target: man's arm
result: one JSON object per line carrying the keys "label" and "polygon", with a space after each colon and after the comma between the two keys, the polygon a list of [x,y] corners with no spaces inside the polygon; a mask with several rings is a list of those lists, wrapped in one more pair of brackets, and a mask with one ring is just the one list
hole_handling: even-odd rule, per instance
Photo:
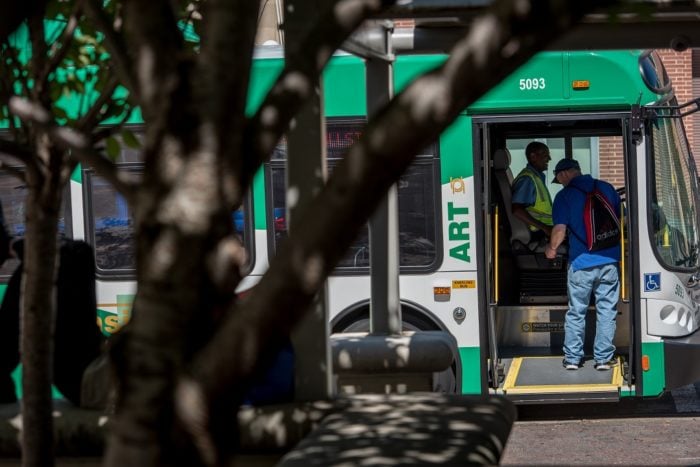
{"label": "man's arm", "polygon": [[546,236],[551,236],[552,231],[552,227],[541,222],[532,217],[526,209],[526,206],[522,204],[518,204],[514,203],[512,206],[512,211],[513,215],[525,223],[533,226],[545,232]]}
{"label": "man's arm", "polygon": [[554,259],[557,254],[557,249],[561,244],[564,240],[566,235],[566,225],[562,224],[556,224],[552,229],[550,240],[545,249],[545,256],[549,259]]}
{"label": "man's arm", "polygon": [[512,214],[527,225],[532,226],[543,231],[548,237],[551,233],[551,226],[542,223],[531,216],[527,209],[530,206],[534,205],[536,201],[536,188],[531,178],[528,176],[517,178],[512,188],[511,209]]}

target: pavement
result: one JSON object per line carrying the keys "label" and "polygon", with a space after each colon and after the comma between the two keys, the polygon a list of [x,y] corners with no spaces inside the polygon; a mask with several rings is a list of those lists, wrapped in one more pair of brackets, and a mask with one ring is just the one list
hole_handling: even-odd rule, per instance
{"label": "pavement", "polygon": [[679,389],[658,399],[644,400],[624,400],[616,404],[578,405],[562,407],[526,406],[519,408],[519,420],[514,425],[500,463],[504,466],[543,466],[570,465],[593,466],[626,465],[630,466],[667,465],[700,466],[700,382]]}
{"label": "pavement", "polygon": [[626,465],[633,466],[656,465],[700,465],[700,445],[698,433],[700,417],[642,418],[619,419],[516,422],[506,446],[500,465],[507,466],[581,465],[590,466]]}

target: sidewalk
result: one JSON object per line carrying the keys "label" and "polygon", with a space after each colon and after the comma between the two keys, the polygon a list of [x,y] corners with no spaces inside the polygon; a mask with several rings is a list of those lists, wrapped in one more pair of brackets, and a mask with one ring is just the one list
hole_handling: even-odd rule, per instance
{"label": "sidewalk", "polygon": [[700,417],[662,417],[656,418],[629,418],[553,421],[534,421],[516,422],[512,430],[500,465],[506,466],[545,465],[586,465],[590,466],[617,465],[673,465],[700,466],[700,447],[698,431],[700,427]]}

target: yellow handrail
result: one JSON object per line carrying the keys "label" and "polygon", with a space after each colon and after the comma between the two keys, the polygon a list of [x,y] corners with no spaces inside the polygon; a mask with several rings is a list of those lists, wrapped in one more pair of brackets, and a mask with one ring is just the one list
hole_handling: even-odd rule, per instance
{"label": "yellow handrail", "polygon": [[498,224],[499,217],[498,206],[495,207],[494,220],[494,272],[495,290],[494,297],[495,303],[498,303],[499,297],[499,265],[498,242]]}
{"label": "yellow handrail", "polygon": [[620,226],[621,248],[621,296],[623,301],[627,300],[626,282],[625,267],[625,236],[624,232],[625,218],[624,211],[625,213],[625,207],[623,202],[620,205],[621,212],[620,219]]}

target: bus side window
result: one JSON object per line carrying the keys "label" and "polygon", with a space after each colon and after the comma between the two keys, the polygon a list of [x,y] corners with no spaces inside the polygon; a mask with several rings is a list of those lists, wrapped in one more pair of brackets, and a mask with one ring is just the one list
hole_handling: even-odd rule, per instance
{"label": "bus side window", "polygon": [[133,228],[133,222],[129,208],[124,198],[104,179],[91,173],[87,178],[88,192],[91,207],[89,217],[91,221],[92,243],[94,245],[97,270],[101,272],[118,270],[127,271],[135,269],[135,254]]}
{"label": "bus side window", "polygon": [[[398,182],[399,204],[399,232],[400,266],[425,269],[437,267],[439,228],[436,213],[440,211],[439,198],[439,178],[438,171],[439,161],[437,157],[438,145],[434,143],[424,150],[402,176]],[[268,222],[271,256],[281,240],[287,236],[285,179],[286,142],[283,138],[274,151],[271,161],[268,165],[267,181],[268,185]],[[345,152],[360,136],[365,123],[364,117],[349,117],[347,118],[328,118],[327,123],[327,141],[328,169],[331,173],[344,156]],[[364,226],[336,267],[340,269],[360,269],[369,267],[369,234],[368,227]]]}

